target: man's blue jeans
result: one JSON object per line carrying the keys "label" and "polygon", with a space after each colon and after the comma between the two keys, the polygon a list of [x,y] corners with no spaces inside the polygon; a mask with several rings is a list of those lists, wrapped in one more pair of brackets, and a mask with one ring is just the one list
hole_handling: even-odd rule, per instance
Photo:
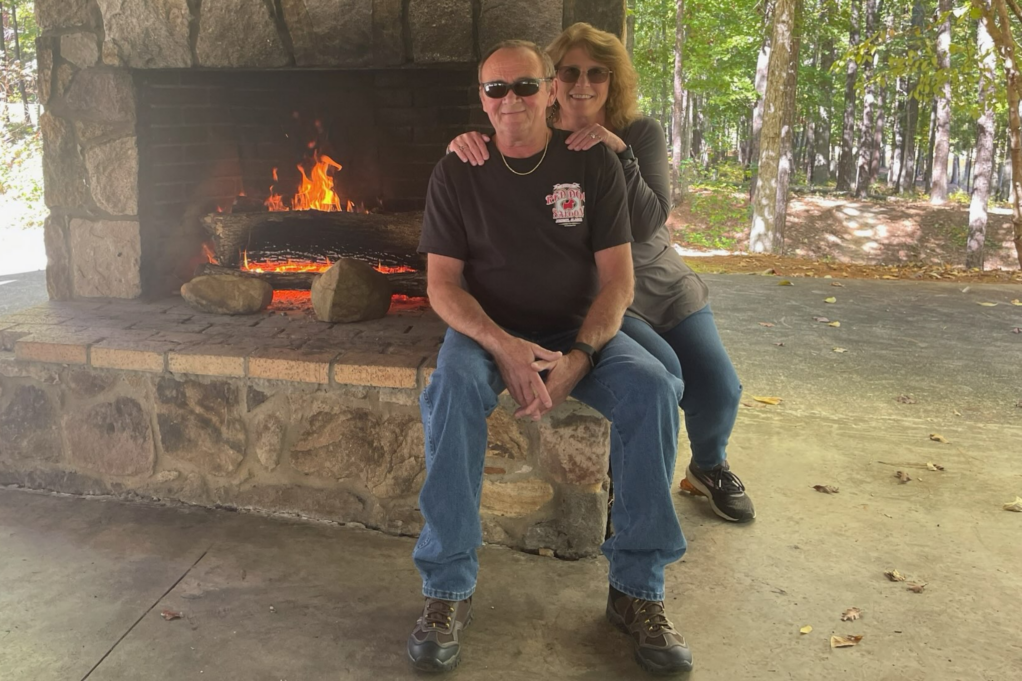
{"label": "man's blue jeans", "polygon": [[[650,600],[664,599],[664,567],[683,556],[686,545],[670,495],[680,421],[678,405],[682,395],[682,381],[666,372],[663,365],[629,337],[619,332],[602,350],[597,367],[582,379],[571,395],[589,405],[612,422],[610,452],[615,498],[611,513],[615,532],[601,547],[610,563],[610,585],[629,596]],[[471,338],[449,329],[439,355],[438,365],[419,401],[425,430],[427,475],[419,500],[425,524],[412,556],[422,577],[424,596],[449,600],[464,600],[474,593],[479,568],[475,549],[483,543],[479,511],[487,435],[486,417],[495,409],[504,384],[493,357]],[[546,348],[566,352],[575,339],[577,330],[553,335],[523,337]]]}
{"label": "man's blue jeans", "polygon": [[708,305],[687,317],[671,329],[659,334],[646,322],[636,318],[625,316],[621,330],[662,362],[670,373],[681,376],[684,382],[684,393],[680,405],[684,412],[687,433],[691,444],[692,460],[698,469],[709,470],[723,463],[726,458],[726,448],[736,420],[742,389],[741,383],[719,336],[710,306]]}

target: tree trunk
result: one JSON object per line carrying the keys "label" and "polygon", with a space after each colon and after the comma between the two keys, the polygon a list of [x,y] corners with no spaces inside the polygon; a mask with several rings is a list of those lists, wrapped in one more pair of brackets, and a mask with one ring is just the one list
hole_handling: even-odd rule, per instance
{"label": "tree trunk", "polygon": [[772,29],[775,10],[776,0],[766,0],[763,13],[764,35],[762,45],[757,57],[757,63],[754,84],[758,96],[752,112],[752,124],[749,160],[752,171],[749,193],[751,199],[755,194],[758,175],[758,165],[760,154],[761,133],[763,122],[765,97],[769,63],[772,45]]}
{"label": "tree trunk", "polygon": [[688,106],[689,94],[685,88],[683,64],[683,53],[685,38],[684,24],[685,18],[685,9],[684,0],[676,0],[676,11],[675,55],[673,79],[673,91],[674,97],[671,120],[672,124],[672,136],[673,176],[675,189],[673,199],[676,204],[682,201],[688,189],[687,167],[689,156],[689,130],[688,121],[689,115]]}
{"label": "tree trunk", "polygon": [[[872,80],[873,67],[875,55],[871,55],[864,63],[862,76],[866,84],[864,94],[863,111],[860,128],[860,137],[855,187],[855,196],[864,197],[868,192],[870,177],[870,169],[873,152],[876,98],[875,93],[876,87]],[[865,28],[867,41],[873,35],[876,29],[877,0],[865,0]]]}
{"label": "tree trunk", "polygon": [[700,98],[696,97],[690,97],[691,113],[691,128],[692,132],[691,139],[691,156],[698,165],[704,165],[702,158],[703,154],[703,137],[704,117],[702,112]]}
{"label": "tree trunk", "polygon": [[753,202],[753,213],[749,244],[751,252],[781,252],[783,248],[783,235],[787,203],[787,187],[790,179],[792,151],[792,127],[797,79],[800,20],[803,0],[777,0],[774,12],[774,19],[760,144],[759,179],[756,186]]}
{"label": "tree trunk", "polygon": [[801,157],[804,163],[804,172],[806,179],[806,183],[811,186],[814,168],[815,158],[815,147],[816,123],[811,120],[806,123],[805,138],[802,153],[805,154]]}
{"label": "tree trunk", "polygon": [[13,32],[14,44],[14,53],[15,59],[18,65],[18,86],[24,110],[24,120],[25,124],[31,126],[32,122],[30,115],[30,110],[24,78],[25,69],[22,60],[20,46],[19,28],[18,24],[16,3],[12,2],[10,8],[10,14]]}
{"label": "tree trunk", "polygon": [[4,124],[10,125],[10,118],[8,108],[9,96],[8,67],[8,57],[6,39],[6,14],[3,1],[0,0],[0,107],[2,107]]}
{"label": "tree trunk", "polygon": [[[913,94],[917,84],[914,79],[906,82],[906,117],[902,150],[902,166],[900,174],[899,187],[900,192],[914,192],[916,172],[916,139],[919,111],[919,101]],[[924,10],[921,0],[915,0],[913,5],[911,23],[912,27],[921,31],[924,23]]]}
{"label": "tree trunk", "polygon": [[877,92],[877,101],[869,176],[869,185],[872,185],[877,179],[879,174],[880,168],[884,166],[886,161],[885,155],[884,136],[886,93],[886,88],[878,85]]}
{"label": "tree trunk", "polygon": [[966,157],[964,172],[965,187],[965,191],[971,195],[973,189],[972,168],[972,162],[974,151],[971,151]]}
{"label": "tree trunk", "polygon": [[952,161],[951,163],[952,167],[950,179],[949,183],[949,187],[960,187],[960,157],[957,153],[952,156]]}
{"label": "tree trunk", "polygon": [[[853,156],[856,122],[855,110],[856,106],[856,94],[855,87],[857,78],[858,64],[853,58],[847,59],[842,140],[842,146],[838,172],[837,189],[843,191],[850,191],[855,183],[855,160]],[[851,0],[851,8],[849,42],[849,49],[857,47],[859,43],[859,19],[861,0]]]}
{"label": "tree trunk", "polygon": [[974,188],[970,199],[968,240],[966,250],[966,267],[984,269],[984,250],[988,217],[987,211],[993,162],[995,75],[996,59],[993,42],[982,19],[978,22],[977,33],[977,54],[980,60],[979,102],[983,112],[977,123],[975,151],[976,160]]}
{"label": "tree trunk", "polygon": [[[831,151],[832,100],[832,82],[830,72],[836,57],[833,35],[827,32],[821,46],[820,59],[820,71],[825,75],[819,95],[820,99],[817,118],[818,123],[816,137],[815,157],[812,172],[812,183],[823,185],[830,181]],[[831,0],[823,0],[825,8],[822,14],[822,22],[826,25],[832,21],[835,3]]]}
{"label": "tree trunk", "polygon": [[887,185],[891,188],[896,188],[900,186],[900,177],[902,170],[902,157],[904,142],[904,123],[906,115],[906,93],[907,81],[903,76],[896,79],[895,89],[894,126],[892,137],[892,161],[889,169]]}
{"label": "tree trunk", "polygon": [[926,149],[924,180],[924,184],[928,187],[932,184],[934,155],[936,138],[937,100],[934,100],[931,106],[931,112],[928,130],[928,145]]}
{"label": "tree trunk", "polygon": [[951,113],[950,53],[951,33],[951,18],[952,0],[938,0],[938,11],[942,16],[942,22],[939,27],[936,42],[936,47],[939,77],[948,79],[942,84],[936,105],[936,122],[934,134],[935,141],[932,174],[930,189],[930,202],[934,204],[945,203],[948,197],[948,180],[947,175]]}

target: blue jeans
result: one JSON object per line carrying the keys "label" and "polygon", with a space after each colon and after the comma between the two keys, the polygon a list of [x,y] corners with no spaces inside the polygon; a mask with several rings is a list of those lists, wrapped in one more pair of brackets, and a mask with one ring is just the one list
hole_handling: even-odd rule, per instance
{"label": "blue jeans", "polygon": [[637,342],[664,365],[674,375],[681,376],[684,382],[684,394],[679,404],[684,411],[686,428],[691,444],[692,460],[698,469],[707,470],[723,463],[726,458],[726,449],[737,415],[742,387],[731,361],[720,339],[709,304],[666,332],[657,333],[647,322],[626,315],[621,330]]}
{"label": "blue jeans", "polygon": [[[665,371],[663,365],[626,335],[619,333],[602,350],[598,366],[580,381],[571,395],[596,409],[612,423],[610,451],[615,497],[611,515],[615,532],[601,547],[610,564],[609,583],[628,596],[650,600],[664,599],[664,567],[683,556],[686,545],[670,495],[680,421],[677,406],[682,394],[682,381]],[[493,357],[471,338],[449,329],[439,354],[438,365],[420,399],[425,435],[427,476],[418,500],[425,524],[412,556],[423,580],[423,595],[453,601],[466,599],[475,591],[478,569],[476,549],[483,542],[479,512],[487,434],[486,418],[495,408],[504,384]],[[577,331],[526,338],[550,350],[568,351]]]}

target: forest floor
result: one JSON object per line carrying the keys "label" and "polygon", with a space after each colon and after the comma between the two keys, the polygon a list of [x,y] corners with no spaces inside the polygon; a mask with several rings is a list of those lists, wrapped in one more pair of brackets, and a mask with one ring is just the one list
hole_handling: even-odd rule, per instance
{"label": "forest floor", "polygon": [[747,254],[748,201],[744,191],[703,188],[694,190],[689,200],[674,210],[668,221],[676,242],[694,269],[701,272],[754,272],[793,276],[829,276],[837,278],[941,280],[998,283],[1022,283],[1022,276],[1012,243],[1010,209],[999,206],[990,208],[984,272],[964,269],[968,224],[968,205],[959,197],[942,206],[933,206],[924,198],[889,197],[863,200],[811,194],[793,195],[789,207],[785,238],[785,256]]}

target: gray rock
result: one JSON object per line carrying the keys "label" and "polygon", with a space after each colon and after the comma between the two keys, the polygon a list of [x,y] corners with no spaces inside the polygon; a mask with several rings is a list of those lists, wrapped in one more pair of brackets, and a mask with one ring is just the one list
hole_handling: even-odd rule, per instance
{"label": "gray rock", "polygon": [[586,22],[601,30],[607,31],[621,38],[624,34],[626,15],[626,3],[616,0],[566,0],[564,9],[563,24],[565,28],[577,22]]}
{"label": "gray rock", "polygon": [[62,447],[57,424],[57,410],[49,396],[39,387],[32,385],[18,385],[12,389],[10,399],[0,414],[0,460],[12,461],[17,460],[44,462],[55,462],[60,460]]}
{"label": "gray rock", "polygon": [[36,0],[35,5],[36,19],[40,32],[45,33],[55,29],[67,28],[83,26],[91,26],[95,24],[94,18],[89,9],[90,0]]}
{"label": "gray rock", "polygon": [[266,308],[272,300],[273,292],[272,287],[265,281],[252,277],[241,277],[229,275],[203,275],[195,278],[181,287],[181,295],[190,305],[206,313],[233,315],[244,314],[253,314]]}
{"label": "gray rock", "polygon": [[276,414],[269,412],[256,418],[253,425],[254,434],[253,441],[253,448],[258,459],[268,471],[274,470],[279,464],[282,451],[286,425]]}
{"label": "gray rock", "polygon": [[51,90],[53,75],[53,54],[52,39],[42,38],[37,39],[37,84],[39,100],[44,107],[47,106],[51,95]]}
{"label": "gray rock", "polygon": [[43,167],[45,204],[51,208],[81,208],[87,204],[88,190],[86,182],[86,168],[74,138],[74,134],[70,123],[47,112],[40,117],[40,122],[43,144]]}
{"label": "gray rock", "polygon": [[291,61],[278,33],[275,20],[270,11],[267,3],[248,0],[220,0],[216,3],[204,2],[201,12],[196,50],[199,65],[207,67],[249,67],[268,68],[285,66]]}
{"label": "gray rock", "polygon": [[140,266],[141,260],[141,242],[138,221],[91,221],[72,218],[69,228],[71,251],[73,255],[73,278],[75,295],[85,297],[137,298],[141,294]]}
{"label": "gray rock", "polygon": [[85,161],[93,200],[100,209],[112,215],[132,216],[138,213],[138,153],[135,137],[126,137],[90,148],[85,153]]}
{"label": "gray rock", "polygon": [[558,490],[557,509],[553,519],[532,525],[526,532],[521,547],[527,550],[537,550],[543,548],[553,549],[560,558],[574,559],[597,555],[606,536],[608,492],[602,490],[594,492],[583,488],[562,487]]}
{"label": "gray rock", "polygon": [[245,428],[241,416],[239,387],[226,382],[218,381],[207,383],[191,380],[180,380],[170,377],[160,377],[156,385],[156,403],[159,440],[165,454],[189,462],[205,473],[217,476],[225,476],[237,470],[243,458],[245,449]]}
{"label": "gray rock", "polygon": [[44,242],[48,261],[46,271],[47,291],[51,300],[70,300],[74,295],[71,257],[65,217],[50,215],[44,223]]}
{"label": "gray rock", "polygon": [[454,62],[473,62],[476,56],[473,43],[472,0],[410,0],[408,12],[411,32],[413,57],[416,64]]}
{"label": "gray rock", "polygon": [[563,11],[563,2],[559,0],[549,0],[539,3],[530,3],[528,11],[524,11],[521,4],[507,0],[482,0],[479,22],[479,42],[480,54],[484,53],[493,45],[503,40],[518,39],[532,41],[544,49],[560,33]]}
{"label": "gray rock", "polygon": [[70,117],[83,120],[111,123],[135,122],[135,92],[130,73],[126,70],[97,67],[83,70],[74,78],[66,94],[64,109]]}
{"label": "gray rock", "polygon": [[73,411],[64,418],[64,430],[71,461],[79,466],[109,475],[127,477],[151,473],[155,462],[155,452],[150,423],[151,418],[138,401],[128,397],[118,397],[112,401]]}
{"label": "gray rock", "polygon": [[313,307],[318,319],[328,322],[356,322],[377,319],[385,316],[390,306],[392,291],[390,284],[386,277],[364,262],[345,258],[338,261],[314,281],[311,295]]}
{"label": "gray rock", "polygon": [[373,3],[362,0],[282,0],[283,14],[293,42],[297,66],[364,66],[371,64],[372,50]]}
{"label": "gray rock", "polygon": [[106,41],[104,45],[104,63],[113,63],[134,68],[182,68],[192,66],[192,57],[189,45],[189,24],[191,18],[187,0],[97,0],[102,14]]}
{"label": "gray rock", "polygon": [[86,68],[96,65],[99,60],[100,52],[96,36],[91,33],[77,33],[60,36],[60,53],[62,58],[80,68]]}

